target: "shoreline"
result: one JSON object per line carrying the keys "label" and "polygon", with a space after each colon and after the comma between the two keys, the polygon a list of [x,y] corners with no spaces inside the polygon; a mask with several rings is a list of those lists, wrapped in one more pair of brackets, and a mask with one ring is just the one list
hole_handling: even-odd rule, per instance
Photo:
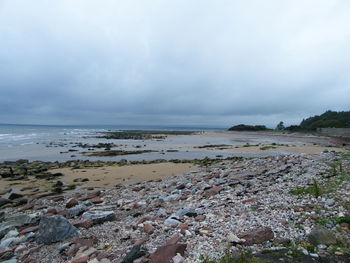
{"label": "shoreline", "polygon": [[[22,262],[83,263],[119,263],[131,257],[137,262],[162,263],[178,262],[185,263],[207,263],[227,255],[237,258],[254,256],[268,263],[276,263],[279,258],[283,258],[284,262],[334,262],[345,262],[350,256],[350,195],[350,151],[344,147],[330,147],[327,140],[323,146],[305,137],[300,141],[282,141],[271,138],[267,140],[256,133],[235,135],[238,145],[222,139],[216,140],[217,133],[212,133],[212,140],[184,145],[208,153],[233,152],[264,153],[264,156],[246,158],[239,156],[195,159],[189,160],[184,159],[140,161],[123,160],[105,161],[72,160],[64,162],[51,162],[19,160],[15,162],[0,162],[1,186],[0,241],[5,250],[0,250],[0,258],[13,259]],[[68,231],[53,231],[45,229],[44,220],[50,220],[50,229],[60,229],[53,220],[62,223]],[[156,261],[156,257],[165,257],[164,248],[171,245],[173,251],[166,261]],[[321,231],[332,240],[313,240],[312,234]],[[169,136],[169,141],[181,138]],[[63,232],[73,234],[61,237]],[[229,138],[233,135],[225,134]],[[48,242],[42,240],[56,240]]]}

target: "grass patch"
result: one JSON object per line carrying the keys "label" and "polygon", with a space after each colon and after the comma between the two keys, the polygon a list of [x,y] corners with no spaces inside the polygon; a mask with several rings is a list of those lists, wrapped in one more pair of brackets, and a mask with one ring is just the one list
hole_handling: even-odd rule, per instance
{"label": "grass patch", "polygon": [[312,195],[317,198],[317,197],[321,196],[322,192],[323,192],[318,181],[314,178],[313,179],[313,183],[311,186],[307,187],[301,187],[291,190],[290,193],[296,195],[305,195],[307,194]]}
{"label": "grass patch", "polygon": [[215,260],[208,259],[207,257],[201,257],[202,263],[268,263],[267,261],[254,257],[253,257],[248,253],[242,253],[238,258],[228,254],[219,259]]}
{"label": "grass patch", "polygon": [[336,223],[339,224],[346,223],[350,224],[350,217],[346,216],[348,217],[340,217],[335,219]]}
{"label": "grass patch", "polygon": [[262,150],[266,150],[275,149],[278,147],[270,145],[265,145],[267,146],[263,146],[258,149]]}
{"label": "grass patch", "polygon": [[193,147],[196,148],[202,149],[205,148],[220,148],[222,149],[231,148],[231,145],[223,144],[213,145],[209,144],[211,145],[205,145]]}
{"label": "grass patch", "polygon": [[76,188],[76,184],[68,184],[67,187],[67,189],[72,190]]}

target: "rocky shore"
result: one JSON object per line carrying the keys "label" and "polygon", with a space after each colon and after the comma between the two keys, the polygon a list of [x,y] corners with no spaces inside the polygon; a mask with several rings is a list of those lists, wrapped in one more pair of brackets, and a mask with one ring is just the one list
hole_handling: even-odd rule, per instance
{"label": "rocky shore", "polygon": [[[195,172],[129,185],[119,185],[111,189],[99,190],[87,188],[76,191],[65,191],[67,186],[61,185],[62,193],[58,191],[32,196],[5,196],[0,199],[1,212],[0,221],[0,262],[70,262],[74,263],[143,262],[161,263],[202,262],[349,262],[350,254],[350,156],[346,153],[325,152],[313,155],[300,154],[281,156],[206,162]],[[23,161],[23,172],[8,168],[10,163],[2,164],[2,174],[7,170],[11,179],[32,171],[30,164]],[[34,173],[54,177],[45,170]],[[50,168],[59,168],[60,163],[49,163]]]}

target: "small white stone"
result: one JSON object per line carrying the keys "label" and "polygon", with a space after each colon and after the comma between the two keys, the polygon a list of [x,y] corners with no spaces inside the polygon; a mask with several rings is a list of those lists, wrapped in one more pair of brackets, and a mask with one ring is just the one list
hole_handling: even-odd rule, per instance
{"label": "small white stone", "polygon": [[309,252],[304,248],[300,248],[300,251],[305,255],[309,255]]}
{"label": "small white stone", "polygon": [[185,236],[187,237],[191,237],[193,235],[189,230],[185,230]]}
{"label": "small white stone", "polygon": [[227,238],[228,241],[232,243],[241,243],[245,241],[245,240],[238,238],[235,234],[231,233],[230,233]]}
{"label": "small white stone", "polygon": [[178,252],[177,255],[172,258],[173,262],[174,263],[183,263],[184,261],[184,259]]}

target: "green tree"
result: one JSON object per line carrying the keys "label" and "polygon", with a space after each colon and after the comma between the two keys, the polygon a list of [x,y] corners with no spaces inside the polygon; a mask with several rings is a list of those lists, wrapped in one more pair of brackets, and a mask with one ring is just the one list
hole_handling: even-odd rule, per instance
{"label": "green tree", "polygon": [[280,121],[278,125],[276,126],[276,130],[284,130],[285,128],[283,121]]}

